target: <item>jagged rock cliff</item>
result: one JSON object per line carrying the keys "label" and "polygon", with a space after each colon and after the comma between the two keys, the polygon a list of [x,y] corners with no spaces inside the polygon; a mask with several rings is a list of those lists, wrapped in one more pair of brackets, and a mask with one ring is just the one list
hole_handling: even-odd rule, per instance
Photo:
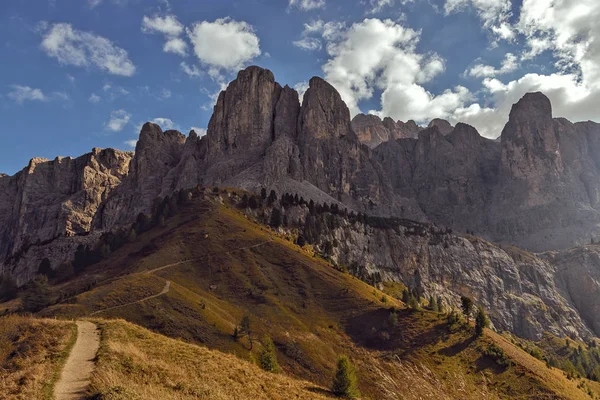
{"label": "jagged rock cliff", "polygon": [[[448,229],[406,220],[360,219],[340,213],[311,210],[305,205],[286,203],[281,212],[286,223],[280,228],[284,234],[302,235],[323,256],[364,280],[376,285],[380,282],[402,282],[425,298],[432,296],[441,297],[447,307],[460,308],[460,297],[465,294],[488,310],[495,327],[534,340],[540,340],[545,332],[560,336],[566,335],[581,339],[600,333],[600,320],[597,313],[600,307],[600,246],[537,256],[512,246],[498,246],[475,236],[455,234]],[[268,206],[266,210],[245,210],[258,218],[271,215]],[[574,257],[579,267],[570,267]]]}
{"label": "jagged rock cliff", "polygon": [[27,167],[13,176],[0,178],[0,258],[7,264],[11,264],[12,273],[23,283],[36,266],[19,264],[20,259],[26,255],[30,248],[48,244],[57,239],[89,234],[92,227],[92,220],[98,208],[128,175],[132,153],[109,149],[93,149],[92,152],[75,159],[69,157],[52,160],[33,158]]}
{"label": "jagged rock cliff", "polygon": [[371,115],[357,114],[352,121],[352,128],[357,135],[359,140],[371,148],[375,148],[381,143],[396,139],[405,138],[416,138],[418,134],[423,128],[420,127],[412,120],[405,123],[401,121],[396,122],[392,119],[387,117],[382,121],[377,115]]}
{"label": "jagged rock cliff", "polygon": [[[349,112],[336,89],[320,78],[312,78],[301,106],[296,92],[275,82],[272,72],[256,67],[244,69],[219,97],[205,137],[200,138],[193,130],[187,138],[177,131],[163,131],[151,122],[143,126],[135,155],[115,150],[97,150],[76,159],[60,158],[53,161],[33,159],[28,167],[12,177],[0,176],[0,271],[13,273],[21,284],[34,274],[41,258],[50,257],[53,267],[70,258],[77,243],[92,243],[101,232],[131,223],[140,212],[148,212],[155,198],[172,194],[175,190],[202,185],[221,185],[256,190],[263,187],[281,192],[297,193],[316,202],[338,203],[356,211],[434,222],[461,231],[468,229],[493,241],[521,244],[535,250],[557,249],[588,242],[600,230],[600,125],[592,122],[574,123],[561,119],[553,119],[549,100],[540,93],[527,95],[514,106],[499,143],[481,137],[474,128],[462,123],[453,128],[447,121],[435,120],[423,131],[414,122],[402,123],[370,116],[357,117],[352,124]],[[446,286],[471,293],[491,308],[501,326],[534,337],[543,329],[555,330],[559,320],[566,328],[586,332],[572,315],[579,301],[575,290],[587,286],[572,275],[555,275],[553,261],[510,262],[506,253],[494,246],[454,237],[447,248],[420,241],[396,238],[366,230],[361,233],[338,232],[339,239],[358,244],[361,254],[343,244],[337,257],[343,262],[363,262],[406,282],[412,280],[417,270],[424,288],[435,292]],[[536,308],[540,302],[565,318],[548,317]],[[591,263],[581,279],[595,279],[596,265]],[[388,137],[373,150],[358,139],[367,132],[367,126],[370,146]],[[596,329],[593,310],[583,318]],[[553,278],[568,283],[552,285]],[[403,254],[412,256],[410,263],[403,258]],[[369,235],[378,238],[370,244]]]}

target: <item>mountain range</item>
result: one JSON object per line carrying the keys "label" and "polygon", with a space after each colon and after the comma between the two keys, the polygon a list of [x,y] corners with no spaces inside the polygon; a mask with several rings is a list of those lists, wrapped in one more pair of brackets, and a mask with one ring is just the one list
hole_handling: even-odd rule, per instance
{"label": "mountain range", "polygon": [[[472,126],[434,119],[427,127],[360,114],[351,120],[348,108],[332,85],[317,77],[311,79],[301,105],[297,91],[277,83],[269,70],[249,66],[219,96],[205,136],[200,137],[192,130],[187,137],[175,130],[162,131],[158,124],[144,124],[134,153],[100,148],[77,158],[32,159],[27,167],[13,176],[0,175],[0,272],[11,274],[21,286],[36,273],[41,259],[48,258],[54,267],[70,260],[78,245],[94,245],[102,233],[133,223],[140,213],[148,213],[156,201],[182,189],[218,186],[296,194],[320,204],[327,203],[359,213],[418,221],[452,233],[439,243],[428,237],[407,243],[384,232],[334,232],[344,245],[331,255],[342,263],[359,265],[370,274],[383,273],[389,280],[410,282],[428,294],[441,294],[451,287],[449,302],[456,302],[461,292],[468,292],[487,306],[496,325],[537,340],[546,331],[580,337],[600,334],[599,249],[586,245],[598,235],[600,219],[600,124],[553,118],[550,100],[541,93],[528,93],[514,106],[499,141],[482,137]],[[464,240],[459,233],[471,232],[486,240]],[[544,253],[535,255],[511,246]]]}

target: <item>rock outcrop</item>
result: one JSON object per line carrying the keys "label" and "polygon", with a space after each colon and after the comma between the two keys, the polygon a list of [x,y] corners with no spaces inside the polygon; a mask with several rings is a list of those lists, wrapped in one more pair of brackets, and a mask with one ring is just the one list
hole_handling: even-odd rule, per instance
{"label": "rock outcrop", "polygon": [[371,148],[375,148],[380,144],[394,139],[409,138],[416,138],[422,129],[415,122],[411,120],[405,123],[401,121],[396,122],[389,117],[384,118],[383,122],[377,115],[373,115],[357,114],[352,121],[352,127],[361,143],[365,144]]}
{"label": "rock outcrop", "polygon": [[438,118],[434,119],[429,123],[428,128],[437,127],[439,131],[442,135],[444,135],[448,134],[453,131],[454,127],[446,120],[445,120]]}
{"label": "rock outcrop", "polygon": [[132,154],[112,149],[93,149],[92,152],[75,159],[68,157],[58,157],[51,161],[39,158],[32,159],[27,167],[13,176],[0,178],[0,257],[6,265],[11,265],[11,271],[21,284],[34,272],[41,259],[35,260],[38,264],[19,266],[19,261],[33,247],[47,244],[59,238],[87,235],[92,229],[92,221],[98,208],[121,183],[128,175]]}

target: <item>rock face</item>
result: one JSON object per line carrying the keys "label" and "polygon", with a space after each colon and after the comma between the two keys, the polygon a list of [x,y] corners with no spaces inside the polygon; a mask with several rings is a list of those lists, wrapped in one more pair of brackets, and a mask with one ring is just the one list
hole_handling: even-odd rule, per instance
{"label": "rock face", "polygon": [[131,161],[128,174],[121,184],[100,206],[94,216],[94,228],[98,230],[109,230],[121,225],[126,221],[132,222],[140,212],[148,212],[155,198],[162,194],[164,187],[171,188],[174,182],[167,178],[174,177],[168,173],[178,165],[183,154],[186,137],[177,131],[171,130],[163,132],[157,124],[146,123],[142,128],[136,148],[135,155]]}
{"label": "rock face", "polygon": [[419,138],[415,140],[399,140],[385,143],[374,150],[373,157],[382,165],[384,170],[396,172],[392,178],[392,184],[395,191],[416,199],[420,207],[429,218],[438,223],[464,231],[468,229],[479,231],[478,221],[484,220],[497,181],[500,155],[500,145],[479,135],[473,127],[459,123],[453,131],[445,136],[434,126],[419,133]]}
{"label": "rock face", "polygon": [[378,116],[374,115],[357,114],[352,121],[352,128],[357,135],[360,142],[365,144],[373,149],[382,143],[390,140],[404,138],[416,138],[418,134],[422,129],[415,122],[411,120],[405,123],[401,121],[396,122],[387,116],[382,122]]}
{"label": "rock face", "polygon": [[[316,202],[336,203],[358,212],[432,222],[461,231],[471,230],[492,241],[518,244],[537,251],[560,249],[587,242],[600,234],[600,125],[592,122],[575,123],[553,118],[549,100],[541,93],[528,94],[514,106],[500,142],[482,138],[473,127],[461,123],[454,127],[444,120],[433,120],[424,131],[412,121],[405,123],[363,115],[350,120],[350,112],[333,86],[319,78],[313,78],[300,106],[296,90],[278,85],[271,72],[254,66],[242,71],[219,97],[205,137],[199,137],[193,130],[187,138],[176,130],[163,132],[159,126],[147,122],[142,129],[135,153],[96,149],[80,158],[33,159],[27,168],[13,176],[0,176],[0,272],[11,272],[22,285],[34,274],[42,257],[50,257],[53,267],[69,259],[78,243],[93,243],[102,232],[132,223],[140,212],[148,212],[154,200],[186,187],[220,185],[255,190],[265,187],[281,192],[297,193]],[[565,333],[556,326],[586,332],[572,311],[577,307],[587,324],[597,332],[596,307],[585,308],[577,291],[590,290],[594,294],[597,268],[591,250],[572,258],[558,255],[541,260],[535,257],[517,261],[509,253],[490,244],[455,237],[447,241],[449,248],[428,241],[389,236],[389,232],[338,232],[334,236],[342,244],[336,255],[340,262],[355,262],[398,280],[420,279],[424,291],[440,292],[450,286],[455,293],[468,292],[488,306],[501,326],[534,338],[544,329]],[[582,279],[568,272],[571,260],[577,260]],[[542,303],[562,317],[546,316],[536,306]],[[347,243],[357,244],[354,250]]]}
{"label": "rock face", "polygon": [[596,144],[600,135],[600,125],[591,122],[574,124],[564,119],[553,119],[550,101],[542,93],[529,93],[513,106],[508,124],[504,128],[501,141],[502,151],[500,164],[499,183],[494,191],[494,200],[490,209],[490,229],[487,233],[492,239],[510,241],[535,250],[565,248],[575,244],[584,244],[599,233],[600,213],[598,202],[600,175],[597,162],[598,154]]}
{"label": "rock face", "polygon": [[439,131],[442,135],[444,135],[448,134],[453,131],[454,127],[446,120],[435,118],[437,119],[434,119],[429,123],[428,128],[437,127]]}
{"label": "rock face", "polygon": [[[496,328],[509,331],[532,340],[541,340],[545,331],[558,336],[567,335],[576,338],[586,338],[600,334],[600,319],[597,314],[600,309],[600,251],[581,257],[588,260],[572,271],[568,255],[560,253],[554,262],[549,262],[516,248],[502,248],[475,237],[466,238],[432,228],[417,233],[414,227],[400,225],[392,229],[380,229],[360,224],[341,223],[337,228],[319,237],[318,244],[322,250],[327,242],[338,242],[339,246],[333,247],[331,258],[339,264],[348,266],[351,271],[360,270],[359,274],[379,277],[386,281],[400,281],[417,290],[425,297],[441,296],[446,304],[460,309],[460,295],[467,295],[487,309]],[[586,300],[589,296],[583,293],[594,295],[594,300]]]}
{"label": "rock face", "polygon": [[57,158],[51,161],[38,158],[32,159],[27,167],[13,176],[0,178],[0,258],[13,267],[12,272],[20,282],[24,282],[38,265],[27,265],[19,268],[19,260],[33,247],[51,242],[62,237],[73,237],[89,233],[92,228],[92,221],[97,209],[120,184],[127,177],[132,154],[110,149],[93,149],[92,152],[77,158]]}

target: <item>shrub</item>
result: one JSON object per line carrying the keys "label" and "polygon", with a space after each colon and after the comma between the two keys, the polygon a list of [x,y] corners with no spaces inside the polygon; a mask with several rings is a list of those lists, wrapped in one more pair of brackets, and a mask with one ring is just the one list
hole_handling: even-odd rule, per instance
{"label": "shrub", "polygon": [[48,278],[42,275],[38,275],[29,283],[27,285],[22,298],[23,309],[28,312],[36,312],[41,310],[50,304],[50,290],[48,284]]}
{"label": "shrub", "polygon": [[396,312],[391,312],[389,315],[388,319],[388,323],[391,328],[395,328],[399,325],[398,316]]}
{"label": "shrub", "polygon": [[270,337],[265,336],[262,341],[263,347],[260,352],[258,361],[261,368],[266,371],[275,373],[280,371],[280,369],[277,360],[277,356],[274,344]]}
{"label": "shrub", "polygon": [[489,327],[489,320],[485,311],[481,306],[479,306],[476,318],[476,335],[479,336],[483,335],[484,329]]}
{"label": "shrub", "polygon": [[473,300],[470,298],[465,296],[461,296],[461,305],[463,313],[467,319],[468,320],[469,320],[473,307]]}
{"label": "shrub", "polygon": [[346,356],[342,356],[338,359],[337,366],[337,370],[333,381],[332,392],[339,397],[357,398],[361,395],[357,387],[357,380],[355,368]]}
{"label": "shrub", "polygon": [[491,344],[483,349],[483,354],[495,360],[497,364],[503,367],[509,367],[513,364],[510,359],[506,354],[503,349],[495,344]]}

